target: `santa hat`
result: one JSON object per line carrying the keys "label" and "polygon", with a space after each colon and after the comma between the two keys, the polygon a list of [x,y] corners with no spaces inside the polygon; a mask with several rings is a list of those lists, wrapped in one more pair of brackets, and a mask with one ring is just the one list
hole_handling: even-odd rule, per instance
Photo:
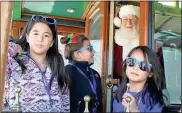
{"label": "santa hat", "polygon": [[126,16],[130,14],[135,15],[139,18],[140,18],[140,8],[138,6],[130,5],[125,5],[121,7],[117,15],[117,17],[115,17],[113,21],[114,21],[114,25],[118,27],[122,26],[121,25],[121,17],[122,19],[125,15]]}

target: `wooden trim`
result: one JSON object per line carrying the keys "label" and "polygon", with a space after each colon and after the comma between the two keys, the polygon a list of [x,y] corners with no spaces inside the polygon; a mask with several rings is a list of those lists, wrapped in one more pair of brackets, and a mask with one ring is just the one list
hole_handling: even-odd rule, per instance
{"label": "wooden trim", "polygon": [[27,22],[23,21],[12,21],[12,26],[15,27],[24,27],[25,26]]}
{"label": "wooden trim", "polygon": [[18,39],[19,35],[19,27],[13,27],[12,32],[12,34],[13,38]]}
{"label": "wooden trim", "polygon": [[90,19],[86,19],[85,26],[85,36],[88,37],[89,35],[89,29],[90,23]]}
{"label": "wooden trim", "polygon": [[[103,48],[103,55],[106,56],[107,56],[108,44],[109,40],[108,42],[109,38],[108,39],[109,35],[109,23],[108,25],[109,21],[109,12],[108,14],[109,10],[109,2],[102,2],[101,5],[102,3],[101,10],[101,15],[102,13],[101,22],[101,36],[100,34],[101,40],[103,40],[104,47]],[[103,60],[103,68],[104,70],[103,75],[106,75],[107,71],[107,57],[104,57]],[[105,64],[106,62],[106,66]]]}
{"label": "wooden trim", "polygon": [[72,33],[84,34],[85,32],[84,28],[68,27],[66,26],[58,26],[57,28],[57,32],[61,32]]}
{"label": "wooden trim", "polygon": [[94,10],[98,8],[98,7],[101,2],[99,1],[98,1],[94,3],[91,8],[89,12],[88,13],[89,16]]}
{"label": "wooden trim", "polygon": [[90,1],[87,7],[82,16],[82,20],[86,20],[85,19],[89,12],[91,8],[95,2],[96,1]]}
{"label": "wooden trim", "polygon": [[[107,1],[108,2],[104,1],[106,2],[101,2],[102,6],[101,7],[101,12],[102,16],[101,21],[101,32],[100,36],[103,43],[102,60],[102,72],[103,70],[102,74],[106,76],[104,78],[106,79],[102,82],[104,82],[104,86],[105,86],[105,82],[108,76],[107,77],[108,73],[108,68],[107,70],[108,62],[108,56],[109,52],[108,54],[109,44],[109,23],[108,25],[109,21],[109,2]],[[106,89],[103,89],[105,92],[103,96],[103,112],[106,112],[106,99],[107,101],[106,96]],[[106,57],[103,57],[104,56]]]}
{"label": "wooden trim", "polygon": [[[109,15],[109,23],[108,23],[110,27],[109,28],[109,35],[108,44],[109,42],[108,47],[109,45],[108,50],[108,56],[107,54],[108,58],[107,67],[106,66],[108,73],[107,71],[107,75],[111,75],[111,78],[113,78],[113,74],[114,59],[113,55],[115,54],[113,54],[114,48],[113,50],[114,46],[114,37],[113,39],[114,33],[114,27],[113,23],[115,11],[115,2],[113,1],[110,2]],[[112,107],[112,103],[113,89],[106,89],[106,112],[113,112],[111,111]],[[117,79],[115,80],[113,79],[113,84],[119,84],[114,81],[120,81]],[[107,79],[110,77],[105,78]]]}
{"label": "wooden trim", "polygon": [[24,0],[22,0],[21,5],[21,16],[23,14],[24,10]]}
{"label": "wooden trim", "polygon": [[89,31],[90,21],[90,17],[95,10],[101,7],[100,6],[99,4],[101,3],[99,2],[100,3],[96,2],[92,5],[93,7],[92,6],[88,13],[86,17],[85,24],[85,36],[89,37],[87,36],[89,36]]}
{"label": "wooden trim", "polygon": [[[58,25],[57,28],[57,33],[60,34],[76,33],[80,34],[84,34],[85,33],[85,29],[84,28],[72,27]],[[12,36],[17,39],[18,38],[19,38],[21,32],[21,28],[25,28],[23,27],[25,26],[27,22],[23,21],[12,21]]]}
{"label": "wooden trim", "polygon": [[[108,25],[109,21],[109,2],[107,1],[103,1],[105,2],[95,2],[94,6],[91,8],[87,16],[86,17],[85,30],[85,34],[89,39],[89,32],[90,20],[93,13],[98,9],[100,9],[101,14],[101,18],[100,39],[101,43],[100,48],[100,55],[99,60],[101,64],[99,65],[101,65],[99,73],[100,74],[102,79],[103,93],[104,93],[103,98],[104,96],[103,101],[103,112],[106,112],[106,87],[103,86],[105,86],[105,82],[107,77],[106,74],[107,76],[108,71],[107,73],[107,66],[108,60],[107,62],[108,56],[108,48],[109,44],[108,46],[109,41],[108,43],[109,37],[109,23]],[[104,74],[105,76],[103,76]]]}
{"label": "wooden trim", "polygon": [[147,1],[144,1],[140,2],[140,37],[139,44],[143,46],[147,46],[148,44],[148,12],[149,14],[148,9],[148,2]]}
{"label": "wooden trim", "polygon": [[1,10],[1,41],[0,39],[1,47],[1,66],[0,64],[1,68],[0,84],[0,113],[2,110],[3,101],[4,89],[5,78],[6,66],[6,62],[8,49],[8,45],[10,33],[10,29],[11,23],[12,12],[13,2],[0,2]]}
{"label": "wooden trim", "polygon": [[[74,18],[60,17],[56,16],[52,16],[45,14],[40,14],[45,16],[48,17],[58,19],[62,19],[67,20],[81,22],[85,22],[85,20]],[[24,13],[21,15],[26,16],[32,16],[34,14],[26,13],[22,12]]]}

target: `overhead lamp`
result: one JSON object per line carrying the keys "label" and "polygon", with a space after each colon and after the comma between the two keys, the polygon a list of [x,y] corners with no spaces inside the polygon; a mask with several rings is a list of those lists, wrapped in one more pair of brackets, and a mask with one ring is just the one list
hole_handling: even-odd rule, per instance
{"label": "overhead lamp", "polygon": [[67,12],[70,13],[74,13],[75,11],[75,9],[74,8],[71,8],[67,9]]}
{"label": "overhead lamp", "polygon": [[172,32],[172,29],[168,29],[167,31]]}

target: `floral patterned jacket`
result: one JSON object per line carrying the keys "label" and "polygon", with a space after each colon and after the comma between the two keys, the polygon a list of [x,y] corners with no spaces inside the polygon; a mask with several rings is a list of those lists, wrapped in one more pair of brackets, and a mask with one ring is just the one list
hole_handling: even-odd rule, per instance
{"label": "floral patterned jacket", "polygon": [[[15,102],[15,89],[20,86],[21,90],[21,91],[19,95],[19,100],[22,112],[69,112],[70,110],[70,96],[69,98],[70,93],[68,89],[68,87],[64,92],[58,87],[58,83],[56,78],[53,79],[50,92],[50,96],[52,101],[51,105],[50,100],[47,92],[44,86],[44,83],[42,77],[42,73],[39,68],[34,61],[30,57],[25,54],[21,55],[21,59],[26,67],[27,68],[23,74],[20,66],[17,62],[13,57],[17,54],[18,49],[16,44],[12,42],[9,42],[8,56],[7,61],[6,75],[5,80],[4,100],[4,104],[3,108],[5,109],[10,108],[10,111]],[[51,71],[50,67],[47,67],[47,69],[45,73],[45,77],[47,81],[50,81],[51,77]]]}

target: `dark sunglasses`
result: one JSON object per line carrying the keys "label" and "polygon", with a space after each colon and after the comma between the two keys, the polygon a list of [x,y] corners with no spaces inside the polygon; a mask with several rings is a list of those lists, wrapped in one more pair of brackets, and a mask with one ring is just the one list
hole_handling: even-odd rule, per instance
{"label": "dark sunglasses", "polygon": [[144,71],[148,71],[148,72],[152,70],[152,64],[148,63],[145,61],[139,61],[131,57],[127,57],[125,61],[127,66],[132,67],[133,67],[138,64],[140,69],[140,70]]}
{"label": "dark sunglasses", "polygon": [[52,18],[48,17],[46,17],[38,15],[32,15],[31,20],[32,20],[36,21],[37,19],[42,20],[52,25],[54,25],[55,29],[56,27],[56,20]]}
{"label": "dark sunglasses", "polygon": [[77,50],[79,52],[80,52],[87,49],[88,51],[93,52],[94,51],[93,46],[89,45],[87,46],[85,46]]}

